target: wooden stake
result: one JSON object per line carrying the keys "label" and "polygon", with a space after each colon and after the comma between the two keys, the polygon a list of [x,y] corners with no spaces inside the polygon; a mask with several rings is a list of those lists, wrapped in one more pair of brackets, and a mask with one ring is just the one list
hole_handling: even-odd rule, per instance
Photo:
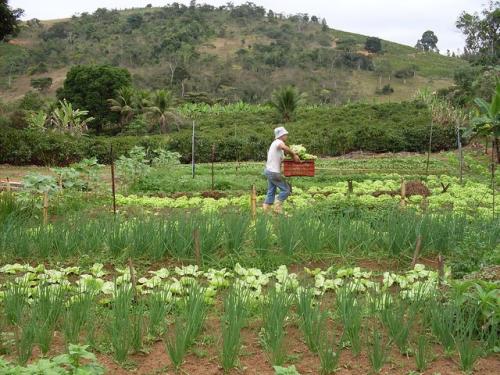
{"label": "wooden stake", "polygon": [[116,216],[116,195],[115,176],[115,171],[114,158],[113,149],[112,145],[110,150],[111,158],[111,168],[112,196],[113,212]]}
{"label": "wooden stake", "polygon": [[195,228],[193,232],[193,236],[194,250],[196,263],[200,268],[201,264],[201,257],[200,240],[199,229],[197,228]]}
{"label": "wooden stake", "polygon": [[406,180],[402,179],[401,186],[401,203],[400,201],[401,206],[405,206],[406,204],[406,186],[405,181]]}
{"label": "wooden stake", "polygon": [[9,178],[7,176],[6,185],[6,190],[7,192],[11,192],[11,186]]}
{"label": "wooden stake", "polygon": [[348,180],[348,195],[352,194],[353,192],[353,182],[352,180]]}
{"label": "wooden stake", "polygon": [[48,192],[44,192],[43,197],[43,224],[46,225],[48,224],[48,215],[49,201]]}
{"label": "wooden stake", "polygon": [[212,148],[211,163],[211,188],[213,192],[214,190],[214,169],[215,151],[215,144],[212,144]]}
{"label": "wooden stake", "polygon": [[415,249],[412,261],[412,268],[411,266],[412,270],[415,266],[420,253],[422,241],[422,238],[420,234],[417,238],[416,243]]}
{"label": "wooden stake", "polygon": [[444,259],[440,253],[438,256],[438,281],[439,285],[441,285],[444,279],[444,273],[445,275],[444,268]]}
{"label": "wooden stake", "polygon": [[255,185],[252,185],[251,198],[251,210],[252,218],[255,219],[256,215],[256,189]]}
{"label": "wooden stake", "polygon": [[129,271],[130,273],[130,277],[132,288],[132,290],[134,298],[135,300],[136,294],[136,278],[133,265],[132,260],[130,257],[128,260]]}
{"label": "wooden stake", "polygon": [[58,178],[58,185],[61,190],[63,187],[62,175],[59,175]]}

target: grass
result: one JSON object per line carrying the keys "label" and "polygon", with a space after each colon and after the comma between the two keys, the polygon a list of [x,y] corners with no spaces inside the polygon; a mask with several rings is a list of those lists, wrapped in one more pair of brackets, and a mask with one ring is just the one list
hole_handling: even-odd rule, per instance
{"label": "grass", "polygon": [[361,353],[361,333],[363,313],[363,308],[361,305],[361,301],[356,298],[352,285],[347,284],[339,290],[336,296],[336,306],[337,314],[341,321],[342,322],[344,331],[342,340],[344,345],[350,345],[352,351],[355,357]]}
{"label": "grass", "polygon": [[327,315],[326,311],[322,311],[321,306],[315,299],[314,290],[309,288],[303,288],[299,290],[297,298],[297,312],[299,316],[300,326],[307,345],[310,350],[315,353],[320,349],[321,339],[322,332],[325,328],[325,322]]}

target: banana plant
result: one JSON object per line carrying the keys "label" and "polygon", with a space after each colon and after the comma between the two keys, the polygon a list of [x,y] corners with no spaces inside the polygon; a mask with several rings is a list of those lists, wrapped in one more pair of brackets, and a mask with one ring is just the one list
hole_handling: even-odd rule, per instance
{"label": "banana plant", "polygon": [[499,141],[500,135],[500,81],[497,83],[495,93],[492,98],[491,103],[486,102],[483,98],[475,98],[475,103],[479,111],[479,115],[474,118],[473,117],[471,134],[487,137],[491,137],[493,142],[493,148],[496,149],[497,159],[497,163],[500,163]]}
{"label": "banana plant", "polygon": [[74,109],[71,103],[64,99],[59,102],[59,107],[53,110],[51,121],[54,129],[60,132],[69,133],[75,135],[82,135],[87,129],[87,124],[95,119],[92,117],[87,117],[89,111],[86,110]]}

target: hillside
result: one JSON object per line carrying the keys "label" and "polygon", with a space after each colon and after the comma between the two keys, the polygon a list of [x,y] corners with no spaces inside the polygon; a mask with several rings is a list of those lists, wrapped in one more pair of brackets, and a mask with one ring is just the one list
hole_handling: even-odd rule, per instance
{"label": "hillside", "polygon": [[[174,4],[166,7],[135,9],[121,11],[100,9],[93,13],[69,19],[45,21],[31,20],[26,23],[20,35],[8,44],[0,44],[0,99],[7,101],[17,99],[29,90],[32,78],[51,77],[54,83],[45,93],[52,96],[61,85],[70,66],[77,64],[102,63],[123,66],[130,70],[137,86],[151,89],[169,87],[180,97],[188,93],[206,93],[211,100],[265,102],[275,88],[287,84],[294,84],[307,93],[310,102],[339,103],[355,100],[372,101],[397,101],[411,98],[417,89],[427,86],[433,89],[450,86],[454,69],[464,64],[461,60],[432,53],[417,52],[414,48],[382,40],[382,52],[370,53],[363,49],[367,36],[330,29],[314,16],[297,15],[285,17],[251,4],[216,8],[208,5],[190,7]],[[388,95],[376,94],[376,90],[389,83],[395,92]]]}

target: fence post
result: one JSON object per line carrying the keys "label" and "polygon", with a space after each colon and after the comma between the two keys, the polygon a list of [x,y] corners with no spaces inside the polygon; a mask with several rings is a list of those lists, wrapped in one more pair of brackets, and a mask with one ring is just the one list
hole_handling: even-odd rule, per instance
{"label": "fence post", "polygon": [[112,192],[113,208],[113,212],[116,216],[116,195],[115,176],[115,172],[114,157],[112,144],[110,149],[111,163],[111,172]]}
{"label": "fence post", "polygon": [[48,217],[49,201],[48,192],[44,192],[43,197],[43,224],[46,225],[48,224]]}
{"label": "fence post", "polygon": [[192,126],[192,177],[194,180],[195,176],[195,121],[193,121]]}
{"label": "fence post", "polygon": [[6,190],[7,192],[11,192],[11,186],[9,177],[7,177],[6,182]]}
{"label": "fence post", "polygon": [[255,219],[256,217],[256,189],[255,185],[252,185],[251,198],[251,210],[252,218]]}
{"label": "fence post", "polygon": [[214,170],[215,152],[215,144],[212,144],[212,148],[211,163],[211,186],[212,192],[214,189]]}
{"label": "fence post", "polygon": [[198,266],[199,268],[201,265],[201,255],[200,242],[200,238],[199,229],[197,228],[195,228],[193,232],[193,236],[194,250],[196,263]]}
{"label": "fence post", "polygon": [[401,200],[400,202],[401,206],[405,206],[406,204],[406,186],[405,181],[403,178],[401,181]]}
{"label": "fence post", "polygon": [[353,192],[353,180],[349,179],[348,182],[348,195],[351,195]]}

